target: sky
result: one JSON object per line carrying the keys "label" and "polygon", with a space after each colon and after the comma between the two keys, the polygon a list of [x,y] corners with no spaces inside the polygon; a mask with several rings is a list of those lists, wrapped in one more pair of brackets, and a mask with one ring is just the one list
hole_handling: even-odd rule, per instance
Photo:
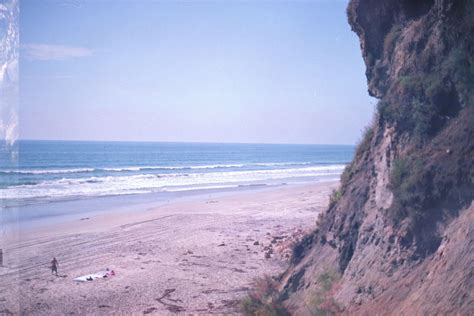
{"label": "sky", "polygon": [[374,101],[367,93],[365,70],[357,36],[349,29],[345,9],[348,1],[190,1],[22,0],[20,10],[20,86],[19,129],[21,139],[152,141],[337,144],[353,144],[359,140],[362,130],[373,117]]}

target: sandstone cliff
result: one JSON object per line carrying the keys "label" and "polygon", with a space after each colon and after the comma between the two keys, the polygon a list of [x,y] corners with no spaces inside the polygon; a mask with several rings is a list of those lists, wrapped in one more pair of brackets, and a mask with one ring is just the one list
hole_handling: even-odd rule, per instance
{"label": "sandstone cliff", "polygon": [[474,0],[352,0],[347,8],[349,23],[359,37],[367,75],[369,93],[379,99],[377,112],[358,147],[354,160],[341,177],[341,188],[333,194],[329,208],[318,220],[317,230],[295,247],[292,265],[281,278],[280,299],[289,312],[296,315],[353,314],[383,315],[452,314],[468,315],[474,313],[474,38]]}

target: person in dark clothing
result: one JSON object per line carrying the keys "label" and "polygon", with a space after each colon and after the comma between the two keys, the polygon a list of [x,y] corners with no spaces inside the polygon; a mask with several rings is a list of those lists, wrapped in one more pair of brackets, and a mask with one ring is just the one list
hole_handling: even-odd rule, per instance
{"label": "person in dark clothing", "polygon": [[58,267],[59,265],[57,260],[54,256],[53,259],[51,262],[51,271],[52,275],[54,273],[57,277],[58,273]]}

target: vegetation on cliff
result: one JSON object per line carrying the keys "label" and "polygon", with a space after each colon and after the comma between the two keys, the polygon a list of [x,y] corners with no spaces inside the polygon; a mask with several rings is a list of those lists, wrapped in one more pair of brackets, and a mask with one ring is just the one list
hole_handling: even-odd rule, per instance
{"label": "vegetation on cliff", "polygon": [[[472,175],[468,171],[472,170],[472,159],[468,158],[473,142],[469,139],[474,123],[474,37],[468,35],[474,33],[474,1],[388,1],[383,4],[368,0],[350,2],[348,9],[348,17],[353,28],[361,38],[363,55],[367,64],[367,73],[370,93],[380,99],[376,112],[378,132],[392,127],[396,134],[395,146],[399,146],[388,168],[391,174],[388,188],[393,194],[393,202],[384,212],[385,217],[395,226],[407,225],[414,234],[425,231],[423,226],[431,226],[433,217],[440,222],[470,204],[474,195]],[[359,146],[355,161],[360,160],[361,152],[371,151],[367,144],[378,141],[372,138],[385,136],[369,134]],[[372,6],[387,15],[384,21],[376,19],[372,27],[378,31],[370,30],[368,16]],[[342,176],[341,191],[345,190],[353,173],[352,168]],[[433,236],[428,242],[439,242],[439,236]],[[449,132],[441,132],[451,125]]]}
{"label": "vegetation on cliff", "polygon": [[353,161],[342,174],[340,188],[333,193],[327,211],[321,215],[314,233],[308,236],[295,246],[291,268],[280,278],[281,284],[278,300],[284,302],[289,312],[309,316],[315,311],[306,303],[324,284],[320,277],[328,267],[335,267],[341,276],[338,287],[329,291],[338,310],[325,310],[326,314],[342,312],[359,313],[406,313],[410,314],[453,313],[463,314],[474,309],[472,265],[474,258],[474,233],[472,223],[474,188],[474,36],[474,2],[467,0],[386,0],[351,0],[348,7],[348,22],[360,38],[362,54],[366,64],[369,93],[379,99],[373,124],[366,130],[358,147]]}

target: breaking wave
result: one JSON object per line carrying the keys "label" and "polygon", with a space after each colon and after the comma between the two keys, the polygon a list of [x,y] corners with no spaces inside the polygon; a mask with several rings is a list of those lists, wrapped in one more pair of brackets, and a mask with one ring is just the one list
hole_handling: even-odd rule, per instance
{"label": "breaking wave", "polygon": [[[26,184],[11,186],[0,190],[2,198],[7,199],[58,199],[87,196],[121,195],[125,194],[191,190],[198,189],[235,187],[243,185],[264,184],[276,183],[283,180],[292,179],[296,181],[320,179],[337,179],[342,172],[345,166],[341,164],[335,165],[301,166],[300,167],[259,170],[224,171],[198,172],[135,174],[123,175],[90,176],[75,178],[63,177],[59,179],[44,180],[34,184]],[[53,173],[74,173],[87,172],[98,169],[78,168],[76,169],[40,170],[34,170]],[[233,165],[214,165],[186,167],[192,169],[236,168],[237,164]],[[133,171],[146,171],[148,167],[134,167]],[[286,163],[281,165],[289,166],[293,164]],[[23,172],[29,172],[33,170],[21,170]],[[177,167],[182,171],[185,167]],[[120,168],[122,172],[124,168]]]}
{"label": "breaking wave", "polygon": [[[94,172],[135,172],[155,170],[183,170],[216,169],[241,168],[248,167],[274,167],[278,166],[282,167],[287,166],[301,166],[314,164],[310,162],[290,162],[288,163],[261,163],[239,164],[224,164],[204,165],[182,166],[140,166],[120,167],[86,168],[73,168],[51,169],[0,169],[0,174],[14,174],[25,175],[32,174],[30,175],[53,174],[85,173]],[[326,167],[331,169],[331,164]],[[334,165],[338,168],[338,165]]]}

